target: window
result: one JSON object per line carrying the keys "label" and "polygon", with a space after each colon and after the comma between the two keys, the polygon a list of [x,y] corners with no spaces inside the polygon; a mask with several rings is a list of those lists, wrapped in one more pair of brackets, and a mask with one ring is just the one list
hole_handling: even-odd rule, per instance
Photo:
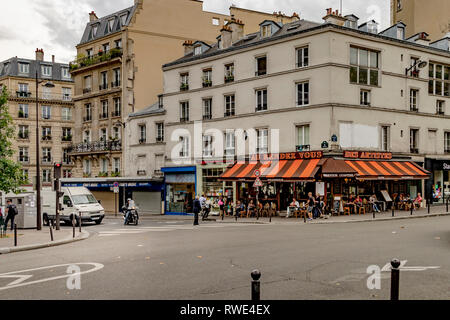
{"label": "window", "polygon": [[397,0],[397,11],[401,11],[402,9],[402,0]]}
{"label": "window", "polygon": [[51,139],[51,127],[42,127],[42,140],[46,141],[50,141]]}
{"label": "window", "polygon": [[124,26],[126,25],[127,17],[128,19],[128,14],[125,14],[120,16],[121,21],[121,25]]}
{"label": "window", "polygon": [[211,87],[212,85],[212,69],[206,69],[204,70],[203,71],[203,75],[202,79],[203,83],[203,87]]}
{"label": "window", "polygon": [[398,27],[397,30],[397,39],[402,40],[404,40],[404,33],[405,29],[401,27]]}
{"label": "window", "polygon": [[267,58],[265,55],[264,57],[260,57],[256,58],[256,70],[255,75],[257,76],[266,75],[267,71]]}
{"label": "window", "polygon": [[83,173],[86,177],[87,176],[91,174],[91,161],[89,159],[85,159],[83,162]]}
{"label": "window", "polygon": [[52,66],[44,65],[42,65],[41,68],[42,76],[44,76],[48,77],[52,76]]}
{"label": "window", "polygon": [[65,121],[71,121],[72,119],[72,109],[68,107],[63,107],[61,110],[62,116],[62,120]]}
{"label": "window", "polygon": [[194,47],[194,55],[200,55],[202,53],[202,49],[201,45]]}
{"label": "window", "polygon": [[43,87],[42,90],[42,98],[48,100],[52,98],[51,91],[52,91],[51,88],[47,87]]}
{"label": "window", "polygon": [[51,106],[42,106],[42,117],[44,120],[48,120],[51,119]]}
{"label": "window", "polygon": [[234,131],[229,131],[225,133],[225,156],[234,156],[235,154],[235,135]]}
{"label": "window", "polygon": [[203,157],[212,157],[213,155],[213,136],[209,135],[205,135],[204,137],[203,135]]}
{"label": "window", "polygon": [[24,125],[19,125],[18,138],[21,139],[29,139],[29,127]]}
{"label": "window", "polygon": [[120,39],[118,40],[116,40],[115,43],[116,48],[122,48],[122,40]]}
{"label": "window", "polygon": [[86,104],[85,105],[85,113],[84,122],[91,121],[92,121],[92,107],[90,103]]}
{"label": "window", "polygon": [[419,130],[417,129],[410,129],[410,153],[417,154],[419,153],[418,146],[418,140]]}
{"label": "window", "polygon": [[108,88],[108,78],[107,73],[106,71],[101,73],[101,83],[99,87],[100,90],[104,90]]}
{"label": "window", "polygon": [[49,148],[45,147],[47,148],[42,148],[42,162],[45,163],[51,163],[52,159],[51,161],[51,148]]}
{"label": "window", "polygon": [[63,148],[63,163],[66,164],[71,164],[72,162],[71,163],[71,158],[69,154],[70,153],[70,149],[65,148],[64,150]]}
{"label": "window", "polygon": [[444,135],[444,152],[446,153],[450,153],[450,132],[445,132]]}
{"label": "window", "polygon": [[114,19],[110,19],[109,21],[108,19],[108,24],[107,28],[108,32],[112,32],[113,30],[114,23],[115,21]]}
{"label": "window", "polygon": [[102,158],[101,161],[101,172],[103,173],[107,173],[108,171],[108,159],[104,158]]}
{"label": "window", "polygon": [[360,105],[366,106],[370,106],[370,98],[371,92],[368,90],[361,90],[360,93]]}
{"label": "window", "polygon": [[118,140],[118,138],[119,140],[121,135],[120,128],[118,127],[113,127],[113,138]]}
{"label": "window", "polygon": [[23,83],[19,83],[18,87],[19,87],[17,94],[18,97],[30,97],[31,94],[28,89],[28,84]]}
{"label": "window", "polygon": [[297,84],[297,106],[300,106],[309,105],[309,82],[303,82]]}
{"label": "window", "polygon": [[189,74],[187,73],[183,73],[185,74],[181,74],[180,77],[181,84],[180,85],[180,90],[183,91],[189,90]]}
{"label": "window", "polygon": [[22,177],[24,181],[28,182],[29,176],[29,170],[27,169],[22,169]]}
{"label": "window", "polygon": [[268,129],[257,129],[257,153],[259,154],[263,154],[268,153]]}
{"label": "window", "polygon": [[100,25],[97,24],[93,26],[92,29],[93,33],[92,31],[93,34],[93,38],[94,37],[97,35],[98,27]]}
{"label": "window", "polygon": [[429,94],[431,94],[448,97],[450,96],[450,66],[441,64],[429,63]]}
{"label": "window", "polygon": [[183,136],[181,138],[180,136],[181,149],[179,153],[179,155],[182,159],[183,158],[189,157],[189,137]]}
{"label": "window", "polygon": [[87,57],[91,58],[92,56],[93,58],[93,49],[87,49],[86,52]]}
{"label": "window", "polygon": [[220,22],[221,21],[217,18],[212,18],[212,24],[215,26],[219,26]]}
{"label": "window", "polygon": [[116,117],[120,117],[121,115],[121,98],[119,97],[113,99],[114,105],[114,109],[113,116]]}
{"label": "window", "polygon": [[203,120],[208,120],[212,119],[212,99],[210,98],[206,99],[203,99]]}
{"label": "window", "polygon": [[180,122],[188,122],[189,120],[189,102],[187,101],[180,103]]}
{"label": "window", "polygon": [[72,89],[70,88],[64,88],[63,86],[62,91],[62,93],[63,97],[62,97],[64,101],[71,101],[72,97],[71,98],[72,94]]}
{"label": "window", "polygon": [[381,150],[384,151],[389,151],[390,147],[390,127],[388,126],[381,126]]}
{"label": "window", "polygon": [[90,130],[85,130],[83,133],[83,139],[84,143],[90,143],[91,141],[91,134]]}
{"label": "window", "polygon": [[28,163],[29,161],[29,148],[27,147],[19,147],[19,162],[24,163]]}
{"label": "window", "polygon": [[51,170],[49,169],[43,169],[42,172],[42,176],[43,180],[41,180],[45,183],[50,183],[51,181]]}
{"label": "window", "polygon": [[352,47],[350,47],[350,81],[351,83],[371,85],[378,86],[379,82],[379,52],[363,49]]}
{"label": "window", "polygon": [[272,32],[272,26],[270,25],[265,25],[261,27],[261,31],[262,37],[267,37],[271,36]]}
{"label": "window", "polygon": [[63,172],[63,178],[71,178],[72,176],[72,170],[70,169],[64,169]]}
{"label": "window", "polygon": [[439,115],[444,115],[445,113],[445,101],[441,100],[437,100],[436,103],[436,113]]}
{"label": "window", "polygon": [[410,89],[410,111],[418,111],[418,102],[419,90],[415,89]]}
{"label": "window", "polygon": [[101,110],[100,119],[104,119],[108,118],[108,100],[102,100],[101,103],[102,108]]}
{"label": "window", "polygon": [[234,80],[234,64],[229,64],[225,65],[225,83],[233,82]]}
{"label": "window", "polygon": [[146,143],[146,125],[139,125],[139,143],[142,144]]}
{"label": "window", "polygon": [[72,129],[70,128],[62,128],[62,141],[67,142],[73,141],[72,140]]}
{"label": "window", "polygon": [[69,79],[71,78],[69,71],[69,68],[65,67],[62,67],[61,70],[61,74],[62,78]]}
{"label": "window", "polygon": [[224,117],[228,117],[236,115],[235,114],[235,96],[234,94],[232,95],[226,95],[225,98],[225,112]]}
{"label": "window", "polygon": [[90,76],[85,76],[84,79],[84,85],[85,91],[90,91],[91,89],[92,81],[92,77]]}
{"label": "window", "polygon": [[28,108],[29,108],[28,104],[19,104],[19,108],[18,117],[21,118],[25,118],[25,119],[29,117],[29,112]]}
{"label": "window", "polygon": [[301,151],[310,149],[310,125],[302,125],[296,127],[297,135],[297,145],[296,150],[301,150]]}
{"label": "window", "polygon": [[114,77],[112,85],[112,87],[119,87],[121,84],[121,69],[119,68],[115,69],[114,70]]}
{"label": "window", "polygon": [[260,111],[267,110],[267,89],[259,89],[261,90],[256,90],[256,111]]}
{"label": "window", "polygon": [[156,136],[156,141],[159,142],[163,142],[164,140],[164,123],[157,123],[156,126],[157,131]]}
{"label": "window", "polygon": [[108,140],[107,131],[107,129],[105,128],[101,128],[100,131],[100,141],[105,142]]}
{"label": "window", "polygon": [[29,64],[27,63],[19,63],[19,73],[26,74],[30,73],[29,72]]}
{"label": "window", "polygon": [[297,62],[297,66],[298,68],[307,67],[309,64],[309,47],[302,47],[304,48],[300,48],[296,49]]}
{"label": "window", "polygon": [[103,50],[105,53],[109,52],[110,48],[110,44],[109,43],[105,43],[104,45],[103,43]]}

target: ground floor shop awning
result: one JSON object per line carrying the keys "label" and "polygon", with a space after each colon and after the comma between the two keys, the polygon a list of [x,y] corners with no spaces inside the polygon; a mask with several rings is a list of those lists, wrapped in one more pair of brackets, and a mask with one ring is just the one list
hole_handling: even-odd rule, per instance
{"label": "ground floor shop awning", "polygon": [[409,161],[373,161],[351,160],[339,160],[344,162],[356,171],[358,179],[375,180],[416,180],[427,179],[430,173],[413,162]]}
{"label": "ground floor shop awning", "polygon": [[264,180],[284,180],[288,181],[303,180],[301,181],[313,180],[319,169],[318,164],[320,160],[318,159],[311,160],[286,160],[262,162],[258,161],[242,162],[238,162],[221,175],[220,180],[252,180],[256,179],[255,171],[260,170],[260,178]]}

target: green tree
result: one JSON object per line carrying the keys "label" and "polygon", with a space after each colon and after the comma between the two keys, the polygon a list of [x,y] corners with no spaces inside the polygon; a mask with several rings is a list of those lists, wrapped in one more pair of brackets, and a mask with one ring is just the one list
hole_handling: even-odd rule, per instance
{"label": "green tree", "polygon": [[0,190],[6,193],[13,192],[20,192],[20,186],[26,183],[23,177],[20,164],[13,160],[14,151],[12,147],[12,142],[15,137],[15,128],[11,117],[9,113],[9,109],[7,104],[8,96],[6,89],[4,86],[0,94]]}

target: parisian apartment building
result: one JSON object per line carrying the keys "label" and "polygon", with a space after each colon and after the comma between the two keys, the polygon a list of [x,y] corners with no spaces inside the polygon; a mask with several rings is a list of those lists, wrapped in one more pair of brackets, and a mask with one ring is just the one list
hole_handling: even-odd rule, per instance
{"label": "parisian apartment building", "polygon": [[[185,54],[178,59],[164,65],[164,92],[153,112],[160,106],[160,113],[142,116],[138,119],[131,119],[129,130],[136,143],[155,134],[158,123],[164,122],[165,157],[163,170],[175,178],[174,193],[184,192],[176,189],[181,182],[190,188],[194,182],[197,195],[215,188],[225,195],[228,191],[235,193],[236,183],[222,182],[217,178],[230,166],[222,162],[223,156],[235,156],[239,147],[237,133],[255,129],[255,146],[250,150],[247,142],[246,154],[274,152],[273,143],[277,142],[276,153],[312,150],[322,150],[325,154],[346,150],[366,150],[392,153],[394,158],[411,160],[431,172],[431,179],[419,190],[427,194],[435,183],[448,189],[450,178],[444,167],[450,161],[450,65],[449,38],[430,41],[425,30],[411,37],[406,37],[407,24],[400,22],[380,31],[376,20],[362,22],[354,15],[344,16],[328,8],[323,22],[314,22],[303,19],[287,24],[268,19],[261,20],[259,31],[247,32],[245,21],[234,20],[222,27],[214,44],[193,40],[184,43]],[[140,169],[138,160],[145,150],[131,148],[127,166],[131,172]],[[160,146],[148,145],[147,158],[163,153]],[[202,127],[200,140],[193,131],[199,121]],[[145,117],[151,123],[150,132],[144,132]],[[216,140],[223,140],[223,150],[216,150]],[[274,129],[279,132],[279,139],[272,141]],[[161,170],[158,165],[151,170]],[[222,136],[216,136],[217,128]]]}
{"label": "parisian apartment building", "polygon": [[[15,152],[14,159],[22,165],[22,172],[29,185],[33,183],[36,173],[36,162],[39,161],[41,166],[41,180],[44,186],[50,186],[53,179],[53,164],[57,162],[64,164],[63,177],[68,178],[72,176],[73,164],[70,159],[69,154],[74,132],[73,101],[74,83],[71,77],[68,64],[56,63],[54,55],[50,60],[45,59],[44,49],[36,49],[34,60],[16,57],[0,62],[0,87],[6,87],[8,95],[8,105],[16,131],[16,139],[13,145]],[[36,116],[39,121],[39,159],[36,159]],[[38,110],[36,110],[36,97],[38,105]],[[36,91],[36,81],[38,86]]]}

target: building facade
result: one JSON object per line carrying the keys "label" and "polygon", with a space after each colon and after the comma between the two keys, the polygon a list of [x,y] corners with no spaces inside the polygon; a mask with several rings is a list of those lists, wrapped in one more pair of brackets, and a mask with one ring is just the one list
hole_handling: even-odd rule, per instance
{"label": "building facade", "polygon": [[[186,192],[193,198],[194,193],[210,193],[214,195],[238,194],[236,182],[222,182],[218,177],[230,164],[222,161],[227,154],[233,162],[242,153],[247,159],[251,154],[285,153],[299,151],[319,150],[326,154],[341,154],[348,150],[392,153],[392,159],[401,159],[413,162],[431,171],[431,177],[426,183],[404,182],[399,189],[413,195],[423,191],[430,198],[434,189],[450,192],[448,170],[442,170],[450,157],[449,94],[450,54],[446,37],[432,44],[422,37],[406,39],[402,23],[379,32],[375,21],[358,25],[354,15],[343,17],[329,9],[322,24],[302,20],[293,23],[283,24],[268,20],[261,23],[259,32],[243,36],[241,21],[233,21],[221,30],[221,36],[215,45],[186,52],[185,56],[164,66],[164,106],[166,110],[166,173],[165,199],[167,211],[176,211]],[[228,37],[238,37],[236,42],[227,41]],[[186,43],[185,47],[195,47],[196,43]],[[219,169],[216,174],[208,169]],[[215,176],[210,184],[209,176]]]}
{"label": "building facade", "polygon": [[450,32],[450,2],[446,0],[430,0],[426,1],[416,0],[391,0],[391,24],[395,24],[401,21],[407,25],[406,33],[406,37],[409,37],[421,32],[428,32],[432,41],[440,39]]}
{"label": "building facade", "polygon": [[[36,60],[24,59],[15,57],[0,63],[0,87],[5,86],[9,94],[8,106],[16,128],[15,159],[23,166],[23,174],[31,185],[36,174],[36,161],[40,161],[42,186],[50,186],[53,179],[53,163],[63,163],[63,176],[67,178],[72,176],[73,164],[69,155],[70,146],[73,140],[74,128],[73,101],[74,83],[69,72],[69,65],[56,63],[53,55],[52,61],[45,61],[43,49],[36,49]],[[40,159],[36,159],[36,117],[39,118]],[[36,72],[38,80],[38,114],[36,114]]]}

